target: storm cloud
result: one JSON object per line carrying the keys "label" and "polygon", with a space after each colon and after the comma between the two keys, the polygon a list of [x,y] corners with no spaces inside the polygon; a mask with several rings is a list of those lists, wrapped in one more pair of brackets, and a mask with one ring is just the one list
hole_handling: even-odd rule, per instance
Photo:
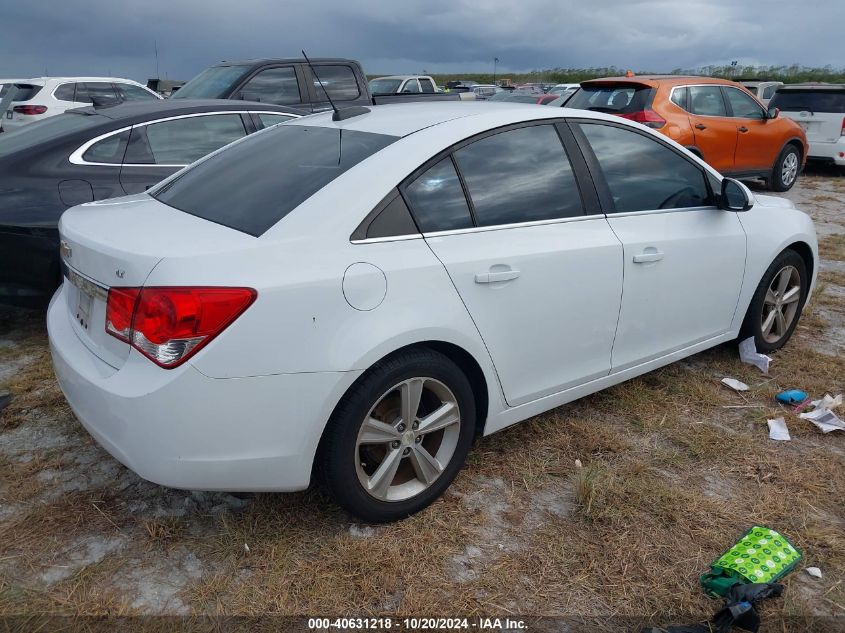
{"label": "storm cloud", "polygon": [[844,66],[838,34],[845,17],[845,2],[830,0],[801,3],[790,0],[575,0],[403,0],[315,1],[292,3],[263,0],[146,0],[139,2],[92,0],[66,0],[62,2],[6,3],[0,15],[0,77],[27,77],[45,75],[115,75],[143,81],[156,75],[155,45],[159,54],[159,74],[174,79],[187,79],[217,61],[258,57],[298,56],[301,48],[314,57],[340,56],[360,59],[368,73],[491,71],[493,56],[500,58],[500,72],[563,67],[611,66],[657,71],[727,63],[779,65],[795,63],[813,66]]}

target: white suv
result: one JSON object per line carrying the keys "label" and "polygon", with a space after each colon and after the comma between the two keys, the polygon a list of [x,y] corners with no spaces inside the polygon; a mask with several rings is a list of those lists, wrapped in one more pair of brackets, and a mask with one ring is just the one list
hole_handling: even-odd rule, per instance
{"label": "white suv", "polygon": [[804,129],[809,143],[808,159],[830,162],[838,166],[845,166],[845,84],[806,83],[780,86],[769,104],[769,108],[778,108],[783,116],[793,119]]}
{"label": "white suv", "polygon": [[159,99],[163,98],[136,81],[118,78],[90,77],[42,77],[14,83],[17,92],[8,108],[3,114],[3,129],[8,132],[27,124],[62,113],[69,109],[81,107],[100,101],[131,101]]}

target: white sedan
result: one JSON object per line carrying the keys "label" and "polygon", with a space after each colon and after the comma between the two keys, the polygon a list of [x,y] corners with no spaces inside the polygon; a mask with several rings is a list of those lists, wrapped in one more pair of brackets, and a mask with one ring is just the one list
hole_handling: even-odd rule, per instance
{"label": "white sedan", "polygon": [[444,103],[380,106],[337,120],[329,113],[305,117],[249,136],[188,167],[145,194],[82,205],[63,214],[60,227],[66,281],[50,303],[48,325],[55,370],[68,401],[84,426],[114,457],[146,479],[171,487],[242,491],[294,491],[320,478],[339,504],[367,522],[400,519],[429,505],[447,488],[465,460],[473,439],[739,336],[754,336],[759,351],[778,350],[791,336],[819,269],[813,222],[787,200],[753,194],[741,184],[720,175],[680,146],[636,123],[594,112],[509,105]]}

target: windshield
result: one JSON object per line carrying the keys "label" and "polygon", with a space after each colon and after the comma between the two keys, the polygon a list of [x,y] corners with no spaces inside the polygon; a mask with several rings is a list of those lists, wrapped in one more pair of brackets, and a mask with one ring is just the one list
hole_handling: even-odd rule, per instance
{"label": "windshield", "polygon": [[646,86],[630,84],[600,85],[592,85],[586,84],[565,104],[570,108],[590,110],[615,114],[628,114],[646,109],[649,105],[649,100],[653,90]]}
{"label": "windshield", "polygon": [[88,115],[72,113],[65,113],[28,124],[16,130],[0,134],[0,157],[6,157],[16,152],[30,148],[47,141],[60,140],[63,135],[77,132],[103,124],[109,119],[99,115]]}
{"label": "windshield", "polygon": [[402,81],[401,79],[388,79],[375,79],[369,82],[369,88],[372,95],[384,95],[397,93]]}
{"label": "windshield", "polygon": [[276,126],[248,137],[197,163],[151,193],[154,197],[165,204],[196,216],[258,237],[299,205],[346,171],[398,139],[394,136],[348,130],[287,124]]}
{"label": "windshield", "polygon": [[811,89],[780,89],[769,103],[769,107],[776,107],[783,111],[799,112],[804,111],[831,113],[845,113],[845,90]]}
{"label": "windshield", "polygon": [[171,98],[178,99],[226,98],[240,78],[248,72],[250,66],[244,65],[233,65],[229,66],[217,66],[206,69],[189,81],[173,94]]}

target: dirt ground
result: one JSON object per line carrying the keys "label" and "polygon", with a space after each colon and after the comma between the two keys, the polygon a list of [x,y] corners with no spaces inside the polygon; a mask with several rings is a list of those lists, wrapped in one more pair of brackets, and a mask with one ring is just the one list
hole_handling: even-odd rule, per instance
{"label": "dirt ground", "polygon": [[[397,524],[377,527],[358,524],[315,491],[284,495],[239,495],[171,490],[143,481],[99,448],[76,421],[53,379],[42,312],[0,308],[0,386],[11,390],[13,401],[0,415],[0,614],[127,615],[230,614],[506,616],[516,614],[584,617],[592,622],[590,630],[626,630],[620,619],[628,615],[660,625],[708,618],[720,604],[702,595],[697,576],[749,527],[759,523],[783,532],[805,555],[800,568],[785,579],[785,594],[761,607],[766,630],[842,630],[845,604],[845,433],[821,434],[813,425],[778,407],[772,397],[783,388],[801,388],[818,397],[845,392],[845,177],[831,169],[807,172],[787,196],[816,219],[824,259],[818,287],[790,344],[775,357],[768,377],[739,361],[735,345],[725,345],[556,410],[476,443],[466,467],[446,495],[425,512]],[[768,440],[766,419],[785,416],[793,441],[780,443]],[[719,384],[728,375],[750,384],[750,392],[740,395]],[[819,566],[824,577],[815,580],[803,571],[804,566]]]}

